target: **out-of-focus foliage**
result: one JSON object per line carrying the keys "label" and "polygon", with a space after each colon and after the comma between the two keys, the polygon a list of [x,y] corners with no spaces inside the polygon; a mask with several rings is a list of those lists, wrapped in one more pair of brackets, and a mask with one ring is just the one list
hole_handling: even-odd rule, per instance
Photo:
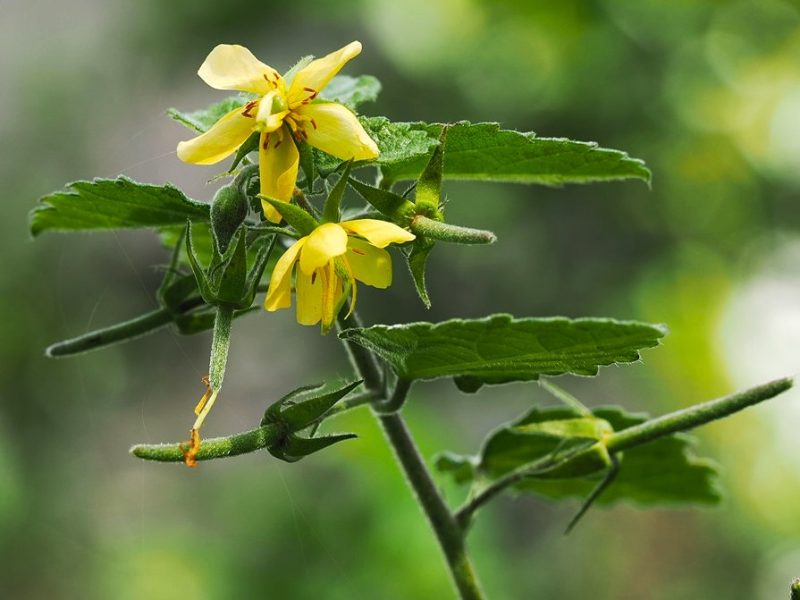
{"label": "out-of-focus foliage", "polygon": [[[175,143],[187,134],[161,113],[169,106],[205,106],[220,97],[193,75],[204,56],[217,42],[242,42],[282,71],[304,51],[319,55],[355,38],[366,45],[357,71],[379,75],[384,88],[379,101],[361,108],[400,121],[502,120],[504,128],[596,141],[644,158],[653,172],[652,192],[637,182],[551,189],[446,184],[448,218],[498,231],[498,244],[466,251],[441,244],[428,262],[432,311],[424,312],[400,269],[391,297],[359,299],[369,321],[389,319],[385,306],[399,307],[398,319],[433,321],[503,310],[518,314],[608,315],[670,324],[670,343],[639,367],[604,373],[593,386],[591,400],[655,413],[798,370],[796,344],[800,305],[797,261],[800,86],[800,13],[795,3],[769,0],[704,3],[606,0],[557,2],[380,0],[268,3],[190,1],[122,3],[37,4],[11,0],[0,23],[0,53],[4,200],[0,222],[2,334],[0,338],[0,533],[4,594],[16,598],[173,598],[176,590],[195,598],[249,597],[270,590],[287,598],[306,598],[321,589],[333,600],[380,589],[386,599],[444,597],[450,592],[432,539],[377,433],[360,413],[336,423],[336,430],[359,431],[360,438],[287,469],[266,454],[191,472],[137,463],[125,453],[132,441],[171,439],[195,404],[209,339],[160,337],[68,362],[45,361],[41,350],[52,341],[153,308],[148,300],[162,273],[135,265],[162,265],[168,258],[147,232],[27,243],[25,216],[37,198],[67,181],[122,173],[141,181],[174,181],[196,199],[210,199],[216,187],[174,157]],[[487,589],[493,596],[575,598],[590,593],[599,600],[696,598],[767,599],[785,596],[800,555],[796,446],[797,398],[788,397],[711,428],[701,437],[723,464],[731,501],[714,512],[596,510],[566,540],[560,536],[566,512],[524,499],[489,510],[471,540]],[[344,374],[345,366],[314,332],[298,333],[291,316],[245,316],[234,347],[224,402],[217,409],[219,433],[243,429],[309,367]],[[470,452],[489,425],[529,408],[534,392],[519,386],[499,388],[505,400],[459,410],[464,398],[449,385],[408,406],[428,457],[439,445],[424,444],[426,424],[453,431],[450,447]],[[298,570],[305,575],[301,586],[287,584]]]}

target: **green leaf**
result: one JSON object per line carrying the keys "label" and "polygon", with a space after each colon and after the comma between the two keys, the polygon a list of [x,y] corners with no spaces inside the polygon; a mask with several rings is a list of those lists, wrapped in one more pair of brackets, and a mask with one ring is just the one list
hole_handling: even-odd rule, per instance
{"label": "green leaf", "polygon": [[[493,480],[513,470],[541,459],[555,451],[562,452],[569,446],[600,439],[609,428],[619,431],[645,421],[648,415],[627,413],[621,407],[598,407],[592,411],[593,417],[587,417],[575,409],[566,407],[536,408],[514,423],[503,427],[490,434],[478,457],[462,457],[450,454],[443,466],[461,482],[470,481],[469,472],[452,465],[473,464],[473,479],[482,481]],[[676,434],[620,453],[620,470],[614,481],[597,499],[597,503],[606,504],[624,500],[645,504],[682,503],[717,503],[721,498],[714,461],[696,457],[691,451],[694,439],[684,434]],[[556,499],[588,496],[602,478],[603,471],[590,476],[562,479],[545,478],[541,479],[528,478],[516,484],[514,489]]]}
{"label": "green leaf", "polygon": [[658,345],[665,332],[663,327],[639,322],[598,319],[536,318],[516,319],[506,314],[498,314],[483,319],[467,320],[454,319],[436,324],[423,322],[402,325],[347,329],[340,334],[341,338],[355,342],[375,352],[391,366],[399,377],[410,380],[454,377],[461,391],[474,392],[483,385],[535,380],[541,375],[558,375],[562,374],[595,375],[599,366],[633,362],[639,359],[639,350]]}
{"label": "green leaf", "polygon": [[353,77],[345,75],[338,75],[332,79],[320,93],[320,97],[323,99],[340,103],[345,105],[354,111],[360,104],[376,100],[381,90],[381,85],[378,79],[370,75],[362,75],[358,77]]}
{"label": "green leaf", "polygon": [[[430,135],[427,131],[414,128],[414,123],[395,123],[384,117],[359,117],[360,122],[366,131],[379,147],[380,155],[377,162],[382,165],[403,164],[416,158],[421,158],[423,168],[432,149],[438,145],[438,137]],[[324,173],[329,173],[336,169],[344,161],[315,149],[317,167]],[[374,163],[370,161],[361,164],[368,165]],[[353,167],[359,167],[358,163]]]}
{"label": "green leaf", "polygon": [[[624,152],[599,147],[596,143],[575,141],[563,138],[541,138],[533,134],[501,129],[497,123],[477,123],[459,122],[449,126],[444,155],[444,178],[449,179],[502,181],[551,185],[636,178],[649,182],[652,175],[641,160],[631,158]],[[422,173],[443,127],[439,124],[411,123],[393,123],[372,130],[382,150],[381,142],[388,144],[393,151],[378,158],[384,173],[391,181],[415,179]],[[417,136],[424,132],[429,144],[428,150],[421,153],[417,152],[427,142]],[[383,142],[384,130],[392,132],[392,136]],[[408,135],[408,144],[403,144],[402,135]]]}
{"label": "green leaf", "polygon": [[122,176],[114,180],[106,179],[96,179],[92,181],[79,181],[69,184],[66,190],[53,193],[42,198],[39,205],[33,209],[30,215],[30,231],[34,237],[45,231],[73,231],[104,230],[160,227],[185,224],[186,220],[209,221],[209,205],[189,199],[179,190],[171,185],[161,186],[141,184]]}
{"label": "green leaf", "polygon": [[241,94],[236,96],[229,97],[206,108],[191,112],[184,112],[174,108],[167,109],[167,115],[174,120],[182,124],[196,133],[204,133],[223,116],[234,109],[244,106],[254,96]]}

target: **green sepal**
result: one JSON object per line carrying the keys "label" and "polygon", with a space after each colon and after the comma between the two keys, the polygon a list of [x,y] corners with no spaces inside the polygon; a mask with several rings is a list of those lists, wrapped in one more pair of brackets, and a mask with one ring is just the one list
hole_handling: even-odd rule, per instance
{"label": "green sepal", "polygon": [[364,199],[384,215],[397,224],[403,227],[408,227],[416,213],[416,207],[412,202],[399,195],[387,190],[377,188],[366,184],[350,176],[349,182]]}
{"label": "green sepal", "polygon": [[216,193],[212,202],[210,211],[211,227],[218,251],[222,254],[226,252],[233,236],[245,219],[248,213],[248,201],[241,193],[237,184],[222,186]]}
{"label": "green sepal", "polygon": [[312,231],[318,227],[320,223],[311,215],[308,212],[296,205],[278,200],[261,196],[262,200],[268,203],[276,209],[287,222],[299,232],[303,236],[309,235]]}
{"label": "green sepal", "polygon": [[233,172],[245,158],[249,154],[254,151],[258,150],[258,147],[260,140],[261,133],[255,130],[242,144],[238,149],[235,155],[234,160],[229,170],[231,172]]}
{"label": "green sepal", "polygon": [[442,179],[443,175],[443,159],[448,127],[444,125],[439,138],[439,144],[434,150],[429,160],[419,178],[416,186],[415,203],[422,214],[442,221],[440,214]]}
{"label": "green sepal", "polygon": [[[227,303],[238,307],[242,300],[247,297],[249,291],[246,286],[248,277],[246,231],[245,227],[240,227],[235,234],[227,253],[222,256],[222,262],[216,272],[219,273],[215,278],[212,274],[212,281],[216,280],[215,283],[217,303]],[[209,271],[214,272],[213,268]]]}
{"label": "green sepal", "polygon": [[325,201],[323,208],[323,222],[338,223],[341,217],[341,201],[344,195],[349,177],[353,161],[351,160],[344,163],[344,168],[339,179],[329,193]]}
{"label": "green sepal", "polygon": [[261,422],[262,426],[268,423],[281,423],[292,431],[300,430],[312,424],[328,411],[340,400],[364,382],[362,380],[358,380],[325,392],[326,384],[304,386],[292,391],[268,407]]}
{"label": "green sepal", "polygon": [[330,446],[339,442],[351,439],[356,438],[356,434],[350,433],[344,434],[336,434],[318,437],[306,438],[290,435],[283,439],[283,443],[276,445],[272,445],[267,448],[271,455],[286,462],[296,462],[307,456],[322,450]]}
{"label": "green sepal", "polygon": [[410,249],[406,254],[406,259],[418,296],[427,309],[431,309],[431,303],[426,284],[426,268],[428,256],[435,245],[435,243],[423,236],[418,236],[413,242]]}
{"label": "green sepal", "polygon": [[206,274],[205,270],[200,263],[198,258],[195,253],[192,241],[192,235],[191,222],[187,222],[185,231],[186,249],[186,253],[199,290],[202,298],[208,304],[216,304],[216,298]]}
{"label": "green sepal", "polygon": [[309,194],[313,193],[313,186],[317,175],[317,171],[314,159],[314,154],[312,148],[307,142],[303,141],[297,145],[299,153],[299,165],[304,175],[304,179],[298,183],[298,187],[302,188]]}

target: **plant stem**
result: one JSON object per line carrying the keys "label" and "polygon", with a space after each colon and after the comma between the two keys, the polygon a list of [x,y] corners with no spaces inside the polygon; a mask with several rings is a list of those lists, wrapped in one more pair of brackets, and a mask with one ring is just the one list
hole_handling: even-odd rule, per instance
{"label": "plant stem", "polygon": [[421,507],[426,515],[444,554],[453,580],[462,600],[482,600],[484,597],[474,570],[467,554],[462,531],[438,490],[402,418],[398,413],[388,414],[375,413],[414,492]]}
{"label": "plant stem", "polygon": [[209,369],[209,382],[212,389],[216,391],[221,389],[224,377],[230,343],[230,336],[234,310],[232,306],[220,303],[217,307],[212,340]]}
{"label": "plant stem", "polygon": [[161,308],[109,327],[87,333],[77,337],[53,344],[45,350],[45,356],[53,358],[59,358],[87,352],[145,335],[172,322],[173,317],[169,310]]}
{"label": "plant stem", "polygon": [[730,415],[753,405],[769,399],[791,388],[794,383],[794,378],[782,378],[738,393],[683,409],[645,422],[612,434],[606,438],[605,443],[609,452],[619,452],[680,431],[684,431]]}
{"label": "plant stem", "polygon": [[413,219],[410,225],[411,231],[417,235],[441,241],[464,244],[493,244],[497,239],[496,235],[491,231],[475,229],[451,224],[431,219],[423,215],[417,215]]}
{"label": "plant stem", "polygon": [[[407,478],[444,554],[450,574],[462,600],[483,600],[483,595],[476,574],[467,554],[463,532],[438,490],[400,413],[382,414],[379,407],[373,404],[373,411],[393,449],[396,458]],[[351,341],[342,340],[353,363],[368,389],[380,388],[384,383],[376,357],[367,349]],[[410,387],[407,382],[399,381],[391,397],[392,404],[401,406]],[[355,312],[348,318],[339,317],[338,324],[340,330],[361,325]]]}
{"label": "plant stem", "polygon": [[[200,461],[226,457],[253,452],[271,445],[279,439],[280,435],[284,434],[276,424],[268,424],[258,428],[229,436],[205,439],[199,449],[195,459]],[[131,447],[131,453],[141,459],[163,462],[184,462],[184,456],[181,444],[141,444]],[[365,392],[344,399],[335,405],[318,420],[317,424],[327,419],[372,401],[379,395],[374,392]]]}

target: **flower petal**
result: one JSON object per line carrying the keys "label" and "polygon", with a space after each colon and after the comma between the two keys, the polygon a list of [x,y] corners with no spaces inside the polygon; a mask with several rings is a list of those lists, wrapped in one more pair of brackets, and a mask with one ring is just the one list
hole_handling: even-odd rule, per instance
{"label": "flower petal", "polygon": [[247,48],[237,45],[221,44],[214,48],[198,70],[198,75],[210,86],[216,89],[227,90],[236,90],[263,95],[274,87],[267,79],[276,81],[279,76],[275,70],[257,59]]}
{"label": "flower petal", "polygon": [[333,223],[325,223],[316,228],[309,236],[300,257],[300,268],[307,275],[327,264],[332,258],[344,254],[347,250],[348,236],[339,224]]}
{"label": "flower petal", "polygon": [[[259,146],[259,161],[260,193],[264,196],[286,202],[291,200],[294,190],[299,167],[299,153],[291,136],[283,128],[270,134],[265,133],[261,135]],[[276,224],[281,221],[281,217],[277,210],[266,202],[262,201],[262,206],[267,219]]]}
{"label": "flower petal", "polygon": [[330,102],[320,102],[299,107],[296,111],[303,119],[303,128],[309,144],[327,153],[344,160],[365,160],[377,158],[380,153],[375,141],[369,136],[354,114],[341,104]]}
{"label": "flower petal", "polygon": [[191,140],[179,142],[177,149],[177,156],[184,162],[193,164],[208,165],[219,162],[234,152],[247,138],[252,132],[256,120],[243,115],[243,108],[240,107],[228,113],[222,117],[206,132]]}
{"label": "flower petal", "polygon": [[403,243],[414,240],[416,236],[395,224],[389,222],[376,219],[356,219],[358,220],[345,221],[340,224],[345,230],[364,238],[371,244],[379,248],[383,248],[392,243]]}
{"label": "flower petal", "polygon": [[321,58],[314,60],[296,73],[289,88],[288,97],[290,104],[299,102],[322,90],[327,84],[343,67],[350,60],[360,54],[362,47],[359,41],[354,41],[344,47]]}
{"label": "flower petal", "polygon": [[280,309],[291,307],[291,276],[292,268],[297,259],[299,252],[305,243],[307,238],[302,238],[289,247],[276,263],[271,274],[270,281],[264,304],[264,308],[268,311],[273,312]]}
{"label": "flower petal", "polygon": [[348,241],[348,250],[346,254],[346,258],[354,278],[368,285],[379,288],[386,288],[390,286],[392,281],[392,264],[390,255],[386,250],[378,248],[363,240],[350,237]]}
{"label": "flower petal", "polygon": [[323,283],[322,310],[321,321],[322,319],[323,334],[327,332],[333,324],[336,316],[336,308],[339,306],[342,299],[342,280],[337,276],[335,267],[333,261],[329,261],[328,265],[320,272],[324,273]]}
{"label": "flower petal", "polygon": [[303,325],[314,325],[319,322],[322,317],[323,297],[323,273],[321,269],[308,274],[303,273],[302,270],[298,270],[296,280],[297,292],[297,322]]}

